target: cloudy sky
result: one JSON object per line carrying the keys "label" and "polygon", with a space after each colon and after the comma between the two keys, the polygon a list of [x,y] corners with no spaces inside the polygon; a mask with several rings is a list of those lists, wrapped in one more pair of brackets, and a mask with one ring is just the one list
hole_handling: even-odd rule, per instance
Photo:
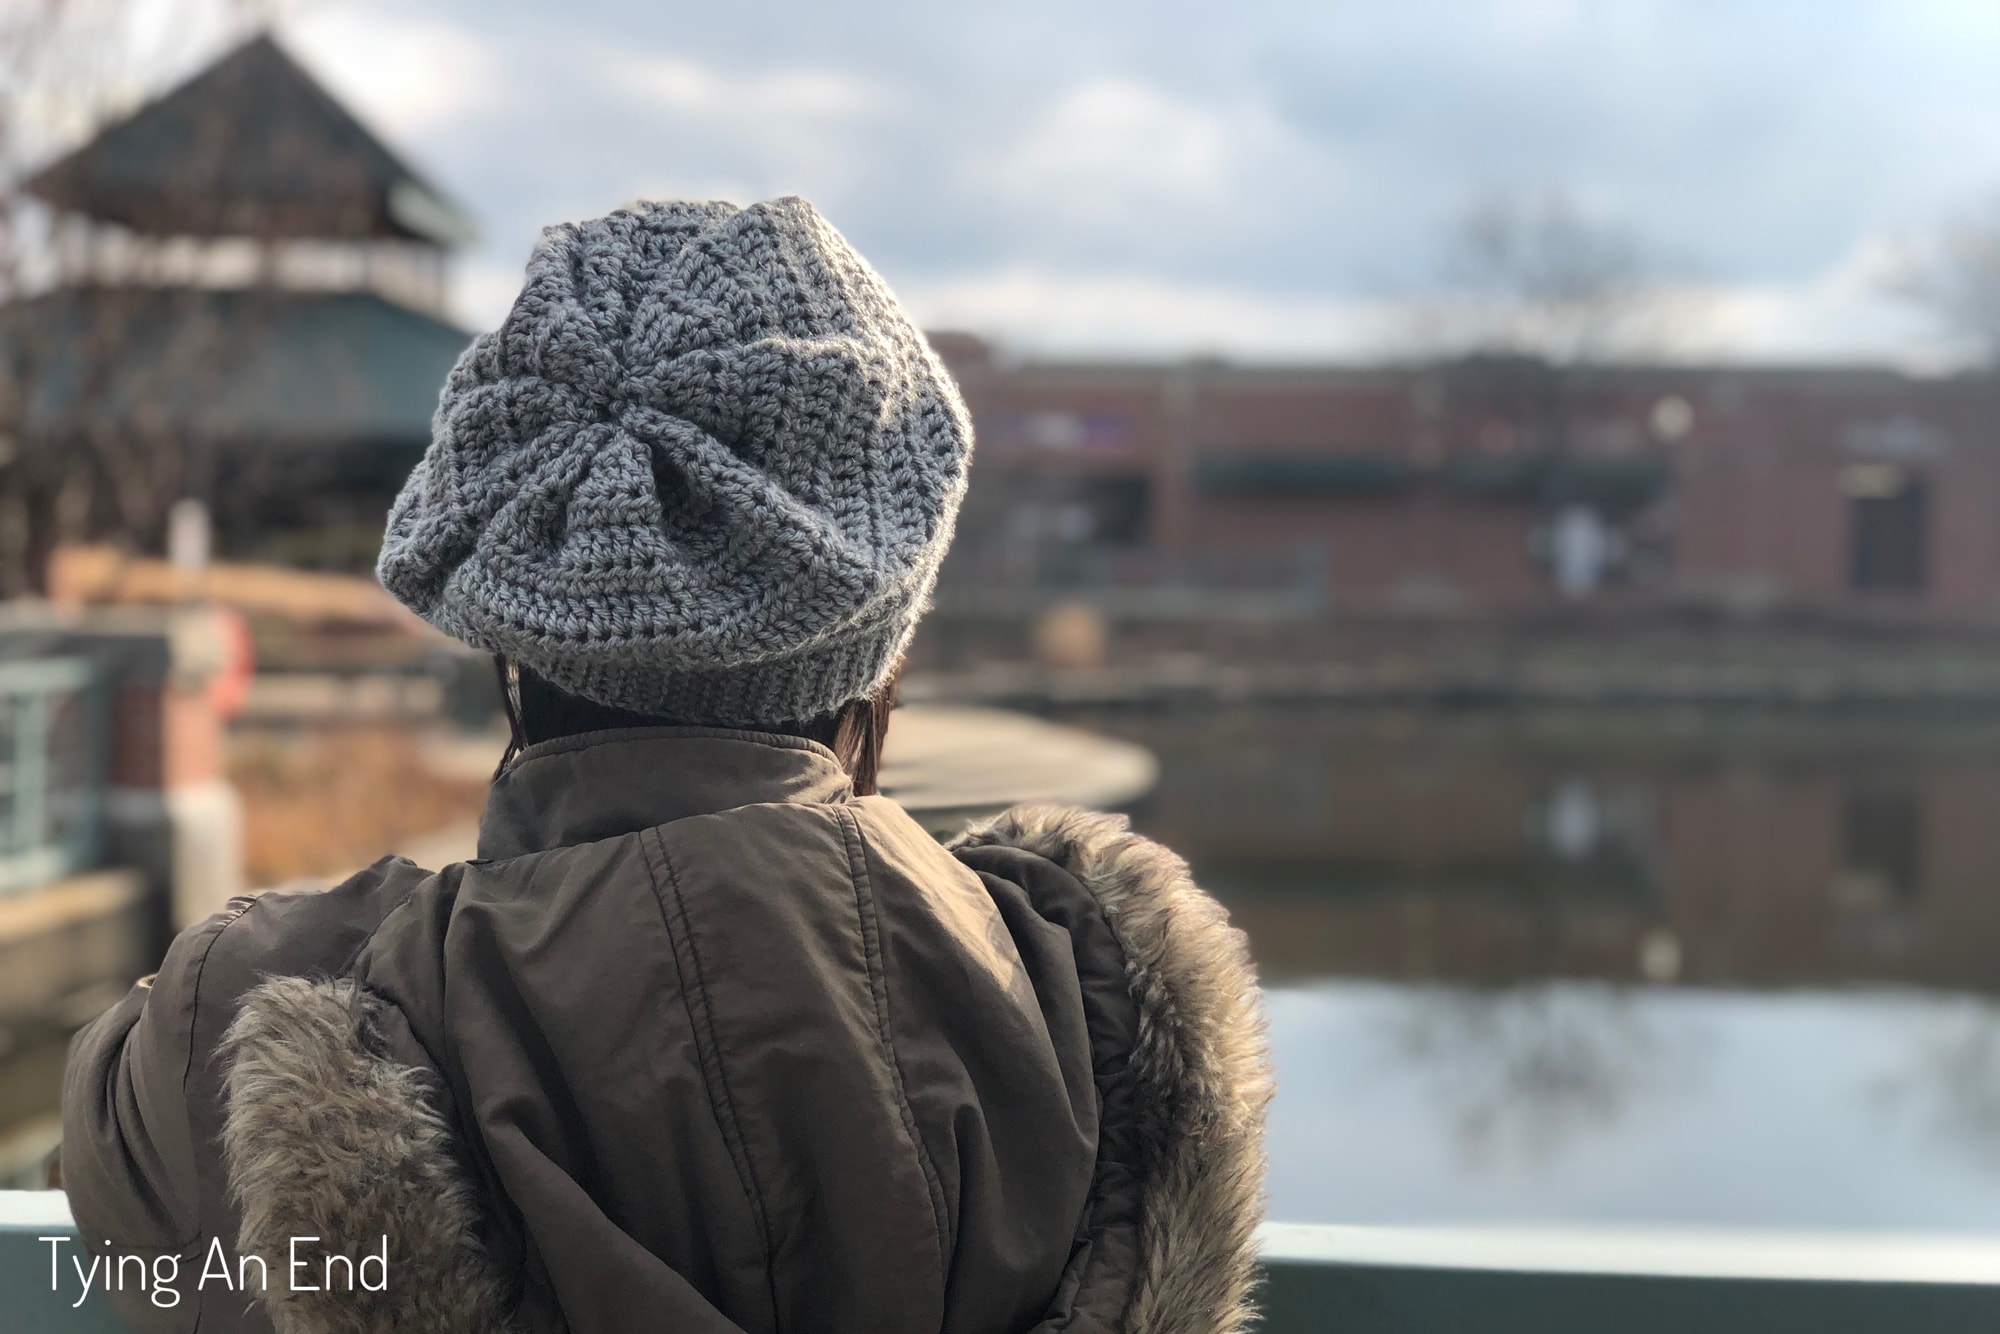
{"label": "cloudy sky", "polygon": [[1002,5],[941,0],[771,0],[754,6],[629,0],[305,0],[280,26],[288,46],[480,221],[486,238],[460,267],[461,314],[482,326],[504,313],[537,227],[651,194],[751,199],[801,192],[847,233],[930,325],[980,329],[1026,351],[1342,358],[1380,354],[1445,281],[1450,230],[1472,200],[1497,189],[1563,191],[1596,217],[1634,231],[1675,282],[1701,295],[1702,350],[1730,358],[1936,358],[1950,352],[1922,317],[1883,294],[1899,251],[1944,222],[2000,202],[2000,2],[1981,0],[1015,0]]}

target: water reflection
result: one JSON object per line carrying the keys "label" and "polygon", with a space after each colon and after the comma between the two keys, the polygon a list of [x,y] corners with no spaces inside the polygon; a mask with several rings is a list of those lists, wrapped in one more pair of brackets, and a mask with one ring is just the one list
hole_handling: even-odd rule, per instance
{"label": "water reflection", "polygon": [[1099,711],[1079,721],[1150,744],[1162,758],[1162,784],[1136,820],[1189,855],[1198,876],[1227,900],[1269,979],[1280,1090],[1272,1118],[1272,1208],[1277,1217],[1334,1222],[1613,1221],[2000,1231],[2000,717],[1622,710],[1438,712],[1278,708],[1187,714]]}
{"label": "water reflection", "polygon": [[1940,1012],[1912,1044],[1905,1063],[1888,1074],[1877,1089],[1886,1114],[1912,1125],[1916,1132],[1959,1151],[1980,1167],[2000,1175],[2000,1018],[1992,1005],[1963,997],[1954,1004],[1939,1003]]}
{"label": "water reflection", "polygon": [[1366,976],[1493,984],[1556,977],[1726,985],[1822,985],[1870,979],[2000,993],[2000,717],[1853,716],[1655,711],[1405,713],[1353,710],[1248,709],[1211,714],[1094,713],[1088,724],[1145,741],[1163,756],[1162,785],[1138,821],[1184,850],[1252,936],[1267,975],[1279,980]]}
{"label": "water reflection", "polygon": [[1590,1137],[1613,1132],[1633,1101],[1670,1096],[1698,1074],[1700,1047],[1661,1027],[1628,993],[1600,987],[1579,989],[1521,988],[1494,993],[1449,989],[1418,989],[1390,1012],[1380,1034],[1389,1069],[1417,1070],[1462,1159],[1475,1167],[1534,1166]]}
{"label": "water reflection", "polygon": [[1283,1219],[1356,1223],[1567,1221],[1955,1231],[2000,1229],[2000,1046],[2000,1004],[1910,992],[1804,993],[1697,992],[1556,982],[1482,997],[1464,990],[1361,982],[1275,992],[1269,1003],[1281,1085],[1271,1118],[1271,1211]]}

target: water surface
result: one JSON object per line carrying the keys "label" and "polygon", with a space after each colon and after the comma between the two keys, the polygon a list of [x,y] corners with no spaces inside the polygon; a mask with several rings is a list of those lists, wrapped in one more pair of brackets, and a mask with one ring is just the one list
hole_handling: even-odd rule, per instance
{"label": "water surface", "polygon": [[1246,930],[1267,980],[1280,1090],[1272,1116],[1273,1216],[1348,1223],[1595,1222],[2000,1232],[2000,717],[1606,710],[1551,712],[1243,708],[1188,713],[1100,710],[1064,718],[1150,744],[1162,758],[1162,783],[1135,820],[1182,852]]}
{"label": "water surface", "polygon": [[1350,1223],[1601,1222],[2000,1232],[2000,1007],[1982,999],[1896,991],[1770,994],[1645,990],[1563,982],[1478,993],[1442,987],[1339,983],[1273,993],[1269,1008],[1281,1082],[1271,1121],[1272,1215],[1289,1220]]}

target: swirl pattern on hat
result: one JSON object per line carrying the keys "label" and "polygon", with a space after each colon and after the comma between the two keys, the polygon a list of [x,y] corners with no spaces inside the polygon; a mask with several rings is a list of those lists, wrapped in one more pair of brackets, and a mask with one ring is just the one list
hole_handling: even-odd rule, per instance
{"label": "swirl pattern on hat", "polygon": [[814,718],[877,689],[899,658],[928,600],[964,489],[972,435],[954,382],[878,275],[803,199],[785,198],[741,208],[726,203],[652,202],[543,232],[510,315],[464,351],[443,388],[430,447],[394,504],[377,570],[385,587],[433,625],[475,647],[509,656],[568,691],[617,707],[695,722],[740,726]]}

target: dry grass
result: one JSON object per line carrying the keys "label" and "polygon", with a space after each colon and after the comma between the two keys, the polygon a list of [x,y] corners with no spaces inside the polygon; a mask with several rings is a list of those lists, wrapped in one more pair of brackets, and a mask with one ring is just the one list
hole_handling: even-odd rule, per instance
{"label": "dry grass", "polygon": [[302,571],[275,566],[216,562],[207,567],[197,584],[191,585],[181,571],[166,561],[131,556],[106,546],[64,546],[54,553],[50,575],[52,599],[64,603],[180,604],[198,596],[244,612],[310,623],[333,623],[394,629],[421,637],[436,637],[414,614],[401,607],[373,578]]}
{"label": "dry grass", "polygon": [[287,732],[251,731],[232,737],[230,767],[245,809],[245,877],[252,886],[267,886],[303,876],[333,876],[356,870],[415,837],[479,817],[487,786],[474,780],[437,775],[423,761],[420,737],[405,728],[386,726],[346,726]]}

